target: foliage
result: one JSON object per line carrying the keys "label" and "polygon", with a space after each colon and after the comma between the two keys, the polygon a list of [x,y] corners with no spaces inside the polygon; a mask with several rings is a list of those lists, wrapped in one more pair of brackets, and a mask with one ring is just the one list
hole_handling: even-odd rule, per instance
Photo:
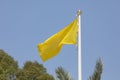
{"label": "foliage", "polygon": [[28,80],[26,75],[25,71],[24,71],[21,69],[19,69],[16,75],[16,80]]}
{"label": "foliage", "polygon": [[36,78],[36,80],[54,80],[54,78],[48,74],[47,75],[46,73]]}
{"label": "foliage", "polygon": [[2,50],[0,50],[0,80],[7,80],[7,79],[11,80],[15,78],[18,67],[18,65],[16,61],[10,56]]}
{"label": "foliage", "polygon": [[10,56],[2,50],[0,50],[0,80],[54,80],[53,76],[49,75],[43,65],[38,63],[39,62],[34,61],[36,62],[27,61],[24,65],[23,68],[20,69],[18,66],[17,62]]}
{"label": "foliage", "polygon": [[56,70],[56,73],[58,80],[72,80],[71,76],[69,75],[67,71],[65,71],[62,67],[58,67]]}
{"label": "foliage", "polygon": [[92,77],[91,75],[88,80],[100,80],[101,78],[101,76],[103,68],[103,64],[101,59],[98,59],[96,63],[95,69],[93,75],[92,73]]}
{"label": "foliage", "polygon": [[[23,68],[20,69],[18,66],[17,60],[16,62],[11,56],[10,56],[2,50],[0,48],[0,80],[55,80],[53,76],[47,73],[47,71],[42,64],[39,64],[36,60],[35,62],[27,61],[25,63],[23,67]],[[101,76],[103,68],[102,60],[100,59],[98,59],[96,63],[95,69],[92,75],[93,76],[90,76],[88,80],[100,80],[101,78]],[[57,76],[57,80],[73,80],[67,71],[65,71],[62,67],[58,67],[55,71]]]}

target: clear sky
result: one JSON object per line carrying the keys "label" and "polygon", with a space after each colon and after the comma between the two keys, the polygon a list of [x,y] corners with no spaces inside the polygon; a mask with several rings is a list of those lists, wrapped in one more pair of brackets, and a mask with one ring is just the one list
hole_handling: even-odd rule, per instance
{"label": "clear sky", "polygon": [[75,18],[77,10],[82,10],[82,65],[82,74],[83,80],[87,80],[88,78],[93,72],[95,66],[96,60],[100,57],[102,58],[104,65],[103,73],[102,75],[102,79],[100,80],[119,80],[120,70],[120,37],[120,1],[118,0],[0,0],[0,49],[2,49],[10,55],[16,60],[18,61],[20,67],[22,67],[26,61],[30,60],[31,61],[38,61],[39,63],[44,65],[47,69],[48,73],[49,73],[55,76],[55,69],[60,66],[61,66],[66,69],[75,80],[77,80],[77,47],[73,45],[65,45],[57,56],[48,61],[44,63],[41,60],[38,53],[37,48],[37,44],[42,42],[55,33],[67,25]]}

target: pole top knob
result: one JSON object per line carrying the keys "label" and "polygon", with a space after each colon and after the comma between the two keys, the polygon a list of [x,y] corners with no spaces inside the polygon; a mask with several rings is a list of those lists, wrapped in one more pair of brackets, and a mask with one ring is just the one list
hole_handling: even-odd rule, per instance
{"label": "pole top knob", "polygon": [[82,12],[79,10],[77,12],[78,17],[80,15],[81,15]]}

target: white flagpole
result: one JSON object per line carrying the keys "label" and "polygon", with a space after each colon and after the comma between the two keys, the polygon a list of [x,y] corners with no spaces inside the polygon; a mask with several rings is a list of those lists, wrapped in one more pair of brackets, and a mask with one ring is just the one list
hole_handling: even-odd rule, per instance
{"label": "white flagpole", "polygon": [[82,61],[81,52],[81,11],[79,9],[77,13],[78,19],[78,80],[82,80],[82,62],[81,59]]}

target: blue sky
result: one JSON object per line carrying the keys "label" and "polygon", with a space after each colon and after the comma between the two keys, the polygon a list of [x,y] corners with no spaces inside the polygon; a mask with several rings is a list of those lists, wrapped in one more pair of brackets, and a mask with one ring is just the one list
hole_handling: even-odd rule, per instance
{"label": "blue sky", "polygon": [[55,76],[55,69],[60,66],[61,66],[66,69],[75,80],[77,80],[77,47],[73,45],[64,45],[59,55],[44,63],[41,60],[38,53],[37,48],[37,44],[42,42],[55,33],[67,25],[75,18],[77,10],[82,10],[82,65],[82,74],[83,80],[87,80],[88,78],[92,73],[94,69],[96,61],[100,56],[103,60],[104,66],[103,72],[101,80],[116,80],[120,79],[119,76],[120,72],[119,67],[120,69],[120,62],[119,64],[120,58],[120,21],[120,4],[119,6],[120,1],[118,0],[66,0],[62,0],[58,1],[54,0],[21,0],[0,0],[0,49],[2,49],[10,55],[16,60],[18,61],[20,67],[22,67],[26,61],[38,61],[39,63],[44,65],[47,69],[48,73],[49,73]]}

